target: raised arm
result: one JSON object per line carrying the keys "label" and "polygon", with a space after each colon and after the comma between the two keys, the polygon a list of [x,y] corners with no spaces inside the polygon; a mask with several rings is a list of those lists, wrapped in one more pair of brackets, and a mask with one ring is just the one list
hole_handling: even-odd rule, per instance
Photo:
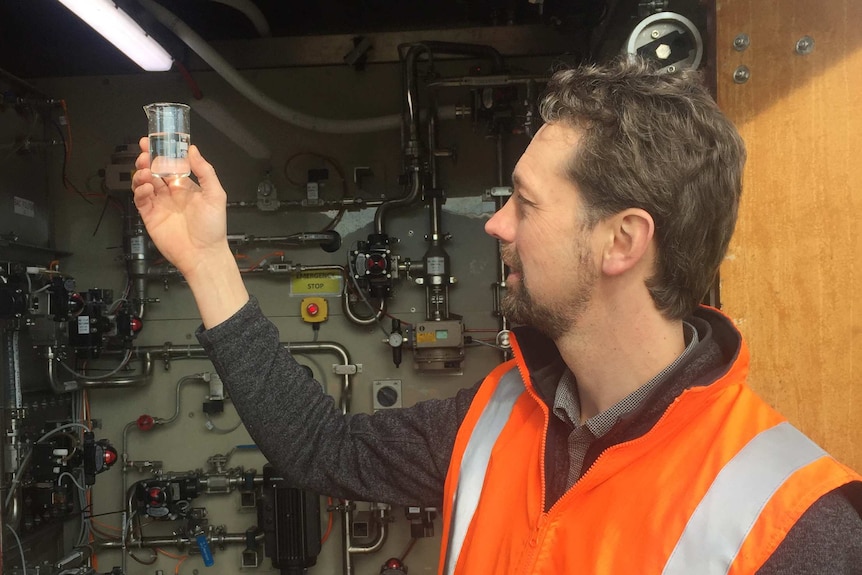
{"label": "raised arm", "polygon": [[152,176],[147,138],[141,138],[140,145],[142,151],[136,161],[136,170],[132,182],[135,203],[151,238],[162,255],[177,268],[187,282],[195,298],[204,326],[210,328],[223,322],[241,308],[250,299],[234,257],[228,246],[226,224],[226,194],[212,166],[205,160],[196,145],[189,146],[189,158],[192,171],[200,184],[187,177],[168,180]]}

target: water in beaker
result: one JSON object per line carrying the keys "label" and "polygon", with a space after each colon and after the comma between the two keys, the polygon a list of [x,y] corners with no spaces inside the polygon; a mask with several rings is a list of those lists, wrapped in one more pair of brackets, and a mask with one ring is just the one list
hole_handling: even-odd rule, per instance
{"label": "water in beaker", "polygon": [[157,177],[181,177],[190,175],[190,167],[188,157],[188,151],[190,143],[190,109],[188,105],[176,103],[155,103],[143,106],[148,118],[148,132],[152,174]]}

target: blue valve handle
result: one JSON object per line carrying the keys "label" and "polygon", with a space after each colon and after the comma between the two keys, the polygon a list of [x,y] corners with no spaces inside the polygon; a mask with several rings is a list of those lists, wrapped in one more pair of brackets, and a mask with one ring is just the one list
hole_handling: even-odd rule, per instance
{"label": "blue valve handle", "polygon": [[210,567],[214,565],[214,561],[212,553],[208,542],[205,533],[199,533],[195,537],[205,566]]}

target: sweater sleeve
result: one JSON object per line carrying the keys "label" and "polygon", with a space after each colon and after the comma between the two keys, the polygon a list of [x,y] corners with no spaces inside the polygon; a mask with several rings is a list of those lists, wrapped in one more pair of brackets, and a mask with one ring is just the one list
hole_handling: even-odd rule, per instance
{"label": "sweater sleeve", "polygon": [[440,505],[446,476],[456,434],[479,385],[461,390],[452,398],[425,401],[404,409],[381,410],[373,414],[343,414],[334,402],[294,359],[280,342],[278,330],[262,313],[254,297],[233,316],[210,330],[198,329],[197,336],[221,378],[246,428],[267,460],[293,485],[332,497],[406,505]]}
{"label": "sweater sleeve", "polygon": [[788,533],[781,544],[763,566],[758,570],[757,575],[819,575],[823,574],[844,575],[862,575],[862,510],[857,511],[851,502],[856,499],[850,491],[859,492],[862,488],[859,484],[849,484],[843,488],[827,493],[811,506]]}

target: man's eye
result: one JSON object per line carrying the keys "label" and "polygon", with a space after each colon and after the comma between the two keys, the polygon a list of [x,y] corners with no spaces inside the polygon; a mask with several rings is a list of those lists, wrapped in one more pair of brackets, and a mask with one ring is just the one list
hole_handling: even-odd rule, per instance
{"label": "man's eye", "polygon": [[534,203],[520,195],[516,195],[516,200],[519,206],[531,207],[535,205]]}

